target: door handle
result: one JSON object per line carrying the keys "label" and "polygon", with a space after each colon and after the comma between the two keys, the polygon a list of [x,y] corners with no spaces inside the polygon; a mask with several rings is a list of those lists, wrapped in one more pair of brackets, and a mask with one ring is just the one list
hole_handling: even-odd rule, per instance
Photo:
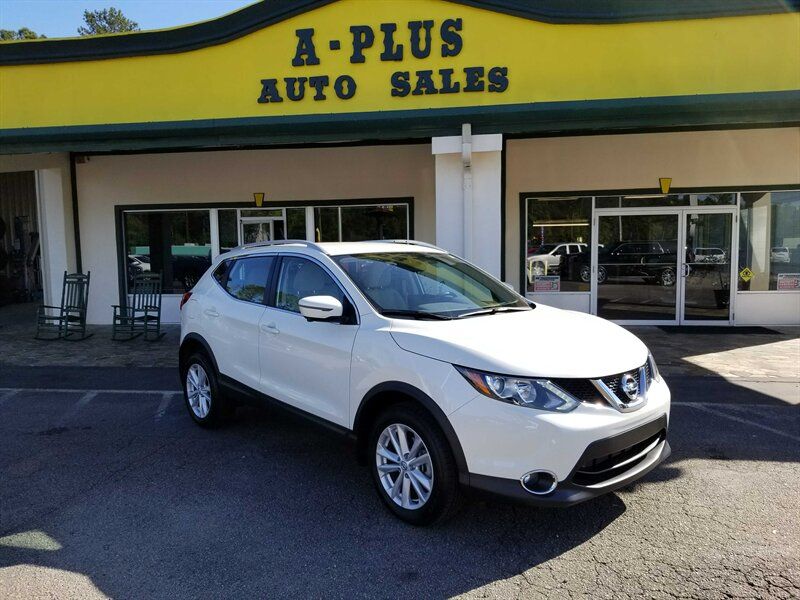
{"label": "door handle", "polygon": [[271,334],[279,334],[280,332],[275,323],[270,323],[266,324],[260,324],[260,328],[263,332]]}
{"label": "door handle", "polygon": [[217,310],[213,308],[209,308],[204,310],[204,314],[210,317],[214,317],[215,318],[220,316],[219,312],[217,312]]}
{"label": "door handle", "polygon": [[690,272],[691,272],[691,268],[689,264],[684,263],[682,267],[682,275],[684,278],[689,276]]}

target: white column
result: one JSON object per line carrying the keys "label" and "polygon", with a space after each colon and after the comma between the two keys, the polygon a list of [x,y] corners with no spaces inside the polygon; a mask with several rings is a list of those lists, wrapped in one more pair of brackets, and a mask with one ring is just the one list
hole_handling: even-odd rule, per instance
{"label": "white column", "polygon": [[501,275],[501,166],[502,136],[498,134],[471,136],[466,126],[463,135],[432,138],[432,152],[435,157],[436,179],[436,244],[476,264],[497,277]]}
{"label": "white column", "polygon": [[67,246],[69,237],[70,244],[72,236],[68,234],[67,225],[72,226],[72,217],[65,212],[72,193],[64,189],[64,177],[61,169],[37,169],[36,174],[37,198],[40,235],[44,304],[59,305],[64,271],[72,271],[75,266],[70,259],[72,254]]}

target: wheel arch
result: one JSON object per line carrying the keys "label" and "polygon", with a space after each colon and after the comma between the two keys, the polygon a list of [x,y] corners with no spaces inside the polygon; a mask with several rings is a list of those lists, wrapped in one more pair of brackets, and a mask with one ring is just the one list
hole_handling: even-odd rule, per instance
{"label": "wheel arch", "polygon": [[357,409],[353,424],[353,432],[356,436],[357,452],[360,461],[366,461],[369,426],[385,407],[404,402],[412,402],[424,408],[433,418],[445,436],[453,454],[458,470],[459,481],[464,485],[469,485],[469,474],[464,453],[455,431],[445,413],[433,399],[421,390],[407,383],[395,381],[378,384],[366,393]]}
{"label": "wheel arch", "polygon": [[189,333],[184,337],[179,349],[179,370],[182,378],[185,362],[191,354],[197,351],[201,351],[209,358],[217,374],[220,373],[216,359],[207,340],[197,333]]}

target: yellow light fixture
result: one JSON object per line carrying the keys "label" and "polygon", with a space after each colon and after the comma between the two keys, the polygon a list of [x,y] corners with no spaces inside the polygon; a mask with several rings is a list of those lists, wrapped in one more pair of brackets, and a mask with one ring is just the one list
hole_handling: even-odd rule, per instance
{"label": "yellow light fixture", "polygon": [[662,194],[668,194],[671,186],[672,178],[661,177],[659,180],[660,187]]}
{"label": "yellow light fixture", "polygon": [[253,193],[254,200],[256,207],[260,208],[263,205],[265,197],[265,193],[261,192],[262,193]]}

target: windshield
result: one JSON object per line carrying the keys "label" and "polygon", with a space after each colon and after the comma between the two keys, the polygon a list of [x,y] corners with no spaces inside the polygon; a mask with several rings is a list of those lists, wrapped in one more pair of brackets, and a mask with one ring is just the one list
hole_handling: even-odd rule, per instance
{"label": "windshield", "polygon": [[556,244],[545,244],[541,246],[540,246],[538,250],[537,251],[538,254],[548,254],[555,250],[557,246]]}
{"label": "windshield", "polygon": [[386,252],[339,256],[333,257],[378,311],[391,317],[424,318],[455,318],[476,314],[486,314],[501,310],[530,310],[530,305],[520,296],[500,282],[461,260],[443,253]]}

